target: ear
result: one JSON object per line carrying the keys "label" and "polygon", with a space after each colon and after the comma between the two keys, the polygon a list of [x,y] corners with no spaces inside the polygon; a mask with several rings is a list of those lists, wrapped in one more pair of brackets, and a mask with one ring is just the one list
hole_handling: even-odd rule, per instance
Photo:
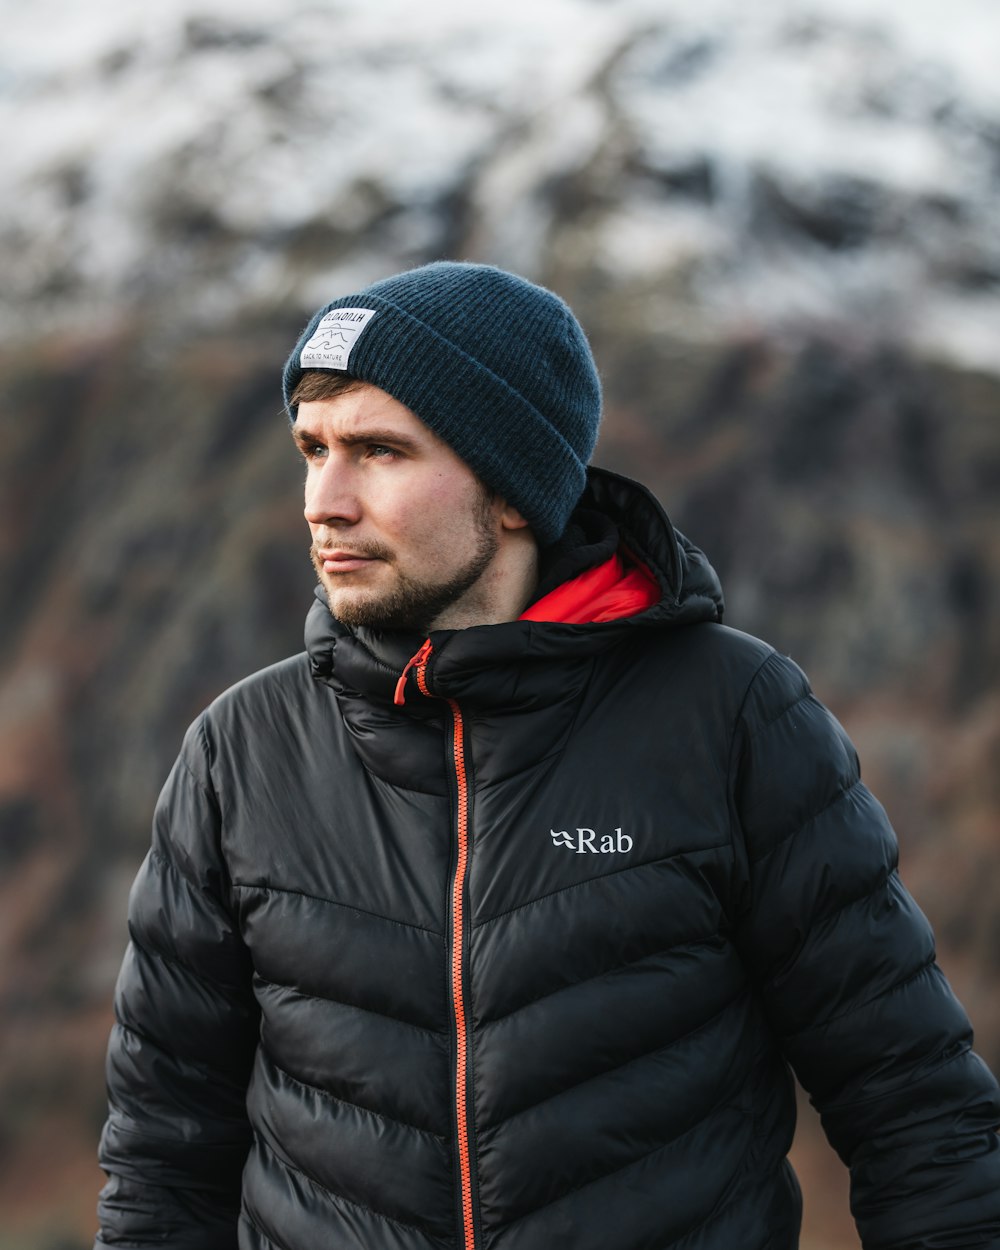
{"label": "ear", "polygon": [[514,506],[503,501],[503,505],[499,515],[502,528],[511,531],[528,528],[529,523]]}

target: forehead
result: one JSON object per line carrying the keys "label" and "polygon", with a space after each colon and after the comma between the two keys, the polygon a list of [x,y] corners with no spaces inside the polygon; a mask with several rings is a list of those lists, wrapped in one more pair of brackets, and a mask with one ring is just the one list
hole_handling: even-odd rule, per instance
{"label": "forehead", "polygon": [[293,433],[355,433],[374,425],[384,429],[393,429],[413,440],[446,445],[409,409],[376,386],[366,383],[327,399],[303,401],[299,404]]}

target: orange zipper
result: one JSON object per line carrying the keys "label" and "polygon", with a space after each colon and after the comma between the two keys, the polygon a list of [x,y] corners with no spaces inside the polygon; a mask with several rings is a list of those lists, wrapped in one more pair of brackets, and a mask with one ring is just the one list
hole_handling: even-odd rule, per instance
{"label": "orange zipper", "polygon": [[454,736],[454,759],[457,782],[457,856],[452,891],[452,997],[456,1036],[456,1080],[455,1093],[458,1134],[461,1196],[464,1228],[464,1250],[475,1250],[476,1243],[472,1189],[470,1137],[471,1110],[468,1099],[469,1063],[464,980],[464,894],[469,852],[468,800],[469,792],[464,753],[464,723],[460,709],[455,700],[447,700],[453,716]]}
{"label": "orange zipper", "polygon": [[407,678],[413,667],[422,666],[426,669],[426,662],[432,649],[431,640],[427,639],[404,667],[395,687],[393,703],[402,706],[405,702],[405,687]]}
{"label": "orange zipper", "polygon": [[[469,802],[470,788],[465,756],[465,729],[463,716],[457,700],[446,699],[453,721],[453,758],[457,789],[456,821],[457,831],[457,854],[451,893],[451,991],[453,1018],[456,1032],[455,1105],[463,1231],[461,1250],[477,1250],[473,1193],[471,1131],[471,1109],[468,1094],[470,1066],[465,991],[465,973],[464,896],[470,848],[469,821]],[[418,688],[425,697],[435,697],[427,685],[426,672],[432,645],[429,638],[407,664],[397,684],[394,701],[403,704],[406,679],[411,669],[415,669]]]}

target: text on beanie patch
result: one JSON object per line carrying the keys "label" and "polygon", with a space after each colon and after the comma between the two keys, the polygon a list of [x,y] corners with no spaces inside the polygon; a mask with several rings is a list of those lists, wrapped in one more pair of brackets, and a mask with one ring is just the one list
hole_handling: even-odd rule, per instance
{"label": "text on beanie patch", "polygon": [[351,351],[358,337],[378,310],[362,308],[339,308],[330,311],[322,317],[313,334],[302,348],[300,359],[300,369],[318,369],[347,370]]}

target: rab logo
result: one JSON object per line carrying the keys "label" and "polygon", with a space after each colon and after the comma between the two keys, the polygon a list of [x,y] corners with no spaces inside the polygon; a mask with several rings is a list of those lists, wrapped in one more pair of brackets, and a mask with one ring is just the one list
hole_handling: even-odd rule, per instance
{"label": "rab logo", "polygon": [[626,853],[633,848],[633,838],[629,835],[624,834],[621,827],[615,829],[614,834],[607,834],[600,836],[599,841],[597,832],[588,828],[577,828],[574,832],[549,830],[555,846],[565,847],[579,854],[591,853],[602,854]]}

